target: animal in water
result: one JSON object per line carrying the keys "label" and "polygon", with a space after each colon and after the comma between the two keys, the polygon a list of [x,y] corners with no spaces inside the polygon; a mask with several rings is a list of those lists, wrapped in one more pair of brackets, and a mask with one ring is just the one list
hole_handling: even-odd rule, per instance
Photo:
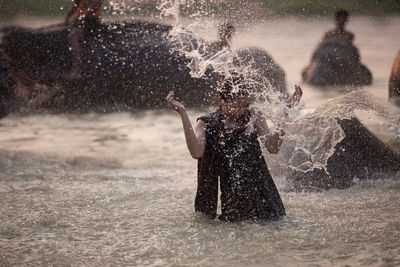
{"label": "animal in water", "polygon": [[393,102],[395,104],[400,107],[400,51],[399,51],[394,61],[392,69],[390,78],[389,79],[389,101]]}
{"label": "animal in water", "polygon": [[[341,189],[351,186],[355,180],[361,180],[369,178],[376,172],[395,173],[400,171],[400,155],[395,152],[391,147],[381,141],[364,126],[356,117],[343,119],[337,118],[331,118],[336,121],[343,131],[344,137],[340,142],[335,145],[331,155],[328,160],[325,168],[318,168],[307,170],[307,167],[311,165],[313,160],[310,154],[300,149],[295,150],[291,163],[297,167],[288,171],[287,176],[288,188],[295,191],[310,190],[316,190],[337,188]],[[324,141],[329,143],[329,139]]]}
{"label": "animal in water", "polygon": [[[1,46],[11,60],[14,68],[30,76],[35,82],[59,88],[59,92],[52,95],[59,98],[62,94],[63,103],[62,107],[50,104],[46,105],[47,110],[82,112],[97,111],[101,112],[163,107],[163,96],[170,90],[174,90],[187,107],[215,104],[216,94],[215,88],[220,77],[210,69],[200,78],[192,78],[187,64],[191,61],[179,52],[171,52],[172,45],[168,37],[171,26],[162,24],[138,21],[129,22],[114,22],[101,24],[87,33],[81,43],[81,79],[67,79],[66,76],[72,68],[72,58],[67,39],[69,28],[65,26],[38,30],[15,27],[4,29]],[[281,69],[271,61],[259,61],[251,66],[264,74],[273,76],[265,78],[272,81],[284,79],[284,72],[268,72],[268,69]],[[247,58],[270,57],[267,52],[259,49],[248,49],[241,52]],[[279,90],[286,90],[283,83]]]}
{"label": "animal in water", "polygon": [[[368,111],[374,111],[386,117],[387,127],[388,132],[396,128],[396,124],[399,118],[395,108],[375,102],[368,93],[361,91],[355,91],[337,97],[321,104],[316,110],[303,110],[302,115],[294,120],[288,119],[284,127],[288,137],[283,143],[280,154],[275,158],[268,158],[267,161],[271,167],[272,176],[285,176],[288,190],[323,190],[335,188],[345,188],[353,185],[355,181],[376,177],[375,173],[385,173],[392,177],[396,177],[396,173],[400,171],[400,151],[398,147],[400,143],[398,139],[382,141],[362,123],[358,116],[360,110]],[[380,126],[382,131],[386,129]],[[379,125],[383,125],[381,120]]]}
{"label": "animal in water", "polygon": [[315,51],[312,57],[310,64],[303,70],[302,75],[303,82],[316,86],[322,87],[331,86],[339,86],[343,85],[356,86],[370,85],[372,82],[372,74],[360,61],[360,54],[358,49],[350,42],[337,39],[325,39]]}
{"label": "animal in water", "polygon": [[[4,57],[0,57],[0,118],[2,118],[3,114],[7,114],[11,112],[12,110],[12,102],[11,98],[16,86],[16,83],[12,75],[12,71],[10,65]],[[0,53],[2,53],[1,50]]]}

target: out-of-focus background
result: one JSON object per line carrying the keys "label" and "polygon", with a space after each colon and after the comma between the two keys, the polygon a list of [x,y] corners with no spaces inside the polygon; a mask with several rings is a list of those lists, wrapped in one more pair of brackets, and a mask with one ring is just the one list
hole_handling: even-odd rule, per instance
{"label": "out-of-focus background", "polygon": [[[193,205],[196,188],[196,161],[191,158],[186,147],[180,119],[174,111],[165,109],[132,112],[96,113],[49,113],[37,111],[27,114],[13,113],[0,120],[0,266],[266,266],[400,266],[400,178],[398,173],[374,173],[366,181],[353,176],[352,186],[342,189],[323,190],[311,192],[292,192],[287,190],[285,174],[273,176],[288,214],[284,220],[259,224],[229,224],[207,219],[194,212]],[[207,40],[217,40],[217,24],[224,19],[232,20],[237,29],[233,42],[233,48],[256,47],[266,50],[285,72],[288,90],[292,93],[294,85],[300,83],[304,91],[302,106],[312,109],[326,103],[327,109],[335,110],[337,102],[345,110],[357,103],[365,104],[353,93],[347,102],[331,101],[355,88],[317,88],[301,83],[301,71],[309,62],[325,31],[334,27],[333,13],[338,9],[347,9],[351,15],[347,29],[355,34],[354,44],[360,50],[361,60],[372,72],[373,84],[362,89],[383,107],[388,107],[388,81],[393,61],[400,48],[400,0],[346,0],[202,1],[186,0],[181,7],[181,17],[189,22],[196,19],[205,25],[196,34]],[[65,0],[0,0],[0,26],[19,25],[38,28],[60,23],[72,2]],[[103,9],[106,22],[138,19],[170,23],[167,17],[160,20],[159,1],[106,0]],[[371,110],[361,112],[358,117],[385,142],[398,145],[398,141],[387,129],[387,123],[373,112],[376,106],[370,105]],[[212,109],[189,109],[189,116],[192,122]],[[279,155],[265,154],[268,166],[281,164]]]}
{"label": "out-of-focus background", "polygon": [[[368,15],[379,16],[396,15],[400,14],[400,0],[337,0],[333,1],[327,0],[261,0],[245,1],[231,0],[229,1],[185,1],[189,4],[182,7],[184,14],[191,14],[190,11],[202,5],[210,10],[217,11],[218,14],[235,13],[234,9],[249,9],[249,17],[256,19],[265,18],[272,15],[275,16],[289,15],[300,16],[331,16],[338,8],[345,9],[355,15]],[[63,14],[72,1],[68,0],[0,0],[0,12],[1,20],[5,20],[20,15],[51,16],[59,16]],[[158,1],[154,0],[111,0],[106,2],[126,7],[125,12],[142,16],[155,15],[159,14],[157,9]],[[112,10],[108,13],[112,14]]]}

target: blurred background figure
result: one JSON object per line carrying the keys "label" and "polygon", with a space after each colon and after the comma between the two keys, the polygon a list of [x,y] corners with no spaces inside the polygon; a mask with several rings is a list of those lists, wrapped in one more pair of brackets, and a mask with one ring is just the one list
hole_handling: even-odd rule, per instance
{"label": "blurred background figure", "polygon": [[335,11],[335,16],[336,28],[325,33],[324,40],[329,39],[335,39],[344,40],[350,42],[352,42],[354,38],[354,34],[350,32],[345,30],[345,27],[348,21],[349,15],[349,13],[345,10],[340,10],[336,12]]}
{"label": "blurred background figure", "polygon": [[391,74],[389,81],[389,101],[391,101],[400,107],[400,51],[399,51],[394,61]]}
{"label": "blurred background figure", "polygon": [[230,48],[232,43],[233,36],[235,32],[235,27],[229,22],[223,22],[225,23],[221,23],[218,28],[218,34],[219,40],[217,43],[217,45],[221,51],[224,48]]}
{"label": "blurred background figure", "polygon": [[314,86],[322,87],[331,86],[363,86],[372,84],[372,73],[366,66],[361,63],[360,53],[357,47],[353,45],[354,33],[344,30],[350,14],[345,10],[339,10],[335,12],[336,28],[325,33],[322,41],[312,55],[311,61],[307,67],[302,72],[302,78],[304,82]]}
{"label": "blurred background figure", "polygon": [[80,64],[81,56],[81,52],[80,41],[83,37],[86,32],[91,31],[97,27],[101,22],[101,7],[103,3],[103,0],[74,0],[72,6],[67,13],[65,19],[65,24],[68,24],[71,16],[75,14],[73,21],[73,25],[71,30],[68,36],[68,40],[70,44],[71,48],[72,58],[72,69],[69,75],[69,78],[76,79],[81,77]]}

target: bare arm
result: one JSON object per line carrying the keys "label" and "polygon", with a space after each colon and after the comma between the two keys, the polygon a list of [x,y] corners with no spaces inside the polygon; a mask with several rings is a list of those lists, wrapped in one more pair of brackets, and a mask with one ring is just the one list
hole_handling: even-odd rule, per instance
{"label": "bare arm", "polygon": [[167,95],[166,99],[168,106],[174,109],[180,114],[182,121],[185,137],[186,143],[189,151],[191,155],[194,159],[199,159],[203,157],[204,152],[206,143],[205,126],[205,122],[201,120],[198,121],[196,125],[195,131],[194,131],[188,116],[186,110],[183,105],[174,99],[174,92],[172,91]]}
{"label": "bare arm", "polygon": [[254,126],[257,134],[266,148],[270,153],[276,154],[279,152],[283,139],[280,137],[284,135],[283,130],[280,134],[278,133],[271,133],[268,126],[265,118],[261,110],[258,109],[253,107],[252,112],[255,119]]}

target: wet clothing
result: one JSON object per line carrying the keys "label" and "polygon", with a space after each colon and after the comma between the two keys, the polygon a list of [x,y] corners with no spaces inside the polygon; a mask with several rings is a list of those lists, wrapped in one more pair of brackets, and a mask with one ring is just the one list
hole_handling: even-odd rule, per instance
{"label": "wet clothing", "polygon": [[195,203],[195,210],[211,216],[215,218],[217,212],[218,190],[218,179],[220,183],[221,195],[221,214],[219,218],[226,221],[267,220],[275,220],[285,215],[285,210],[279,194],[270,174],[264,158],[255,132],[245,132],[251,115],[248,110],[239,118],[235,129],[226,129],[222,120],[221,110],[219,108],[215,113],[198,118],[206,123],[206,147],[203,157],[198,160],[198,185]]}

